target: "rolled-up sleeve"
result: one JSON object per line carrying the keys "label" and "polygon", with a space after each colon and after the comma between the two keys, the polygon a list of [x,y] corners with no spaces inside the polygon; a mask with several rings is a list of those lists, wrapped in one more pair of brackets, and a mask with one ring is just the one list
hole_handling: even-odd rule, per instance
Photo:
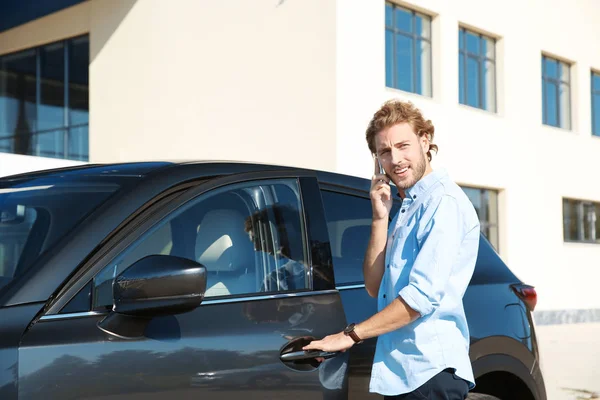
{"label": "rolled-up sleeve", "polygon": [[415,311],[419,313],[422,317],[430,314],[437,309],[444,295],[444,291],[451,275],[453,266],[458,257],[461,243],[465,235],[464,220],[461,214],[457,200],[453,197],[448,195],[442,195],[426,207],[424,213],[421,217],[416,239],[420,245],[419,253],[416,257],[409,276],[409,284],[399,291],[399,296]]}

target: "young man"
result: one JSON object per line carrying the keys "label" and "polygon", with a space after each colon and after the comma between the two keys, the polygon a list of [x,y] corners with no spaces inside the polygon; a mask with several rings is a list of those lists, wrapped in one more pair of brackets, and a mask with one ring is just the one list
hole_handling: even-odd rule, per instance
{"label": "young man", "polygon": [[[378,313],[363,322],[349,325],[344,331],[313,342],[304,348],[331,351],[343,351],[368,338],[378,337],[369,391],[380,393],[388,398],[407,399],[465,399],[470,388],[475,386],[469,355],[469,334],[462,299],[474,270],[479,244],[480,226],[474,207],[464,193],[443,170],[433,171],[430,164],[432,150],[437,152],[437,146],[433,144],[434,126],[410,103],[393,100],[385,103],[374,115],[366,131],[367,144],[374,157],[375,170],[370,191],[373,213],[371,235],[363,266],[365,285],[370,296],[378,298]],[[393,198],[389,183],[394,182],[403,205],[389,224]],[[379,174],[379,162],[386,173]]]}

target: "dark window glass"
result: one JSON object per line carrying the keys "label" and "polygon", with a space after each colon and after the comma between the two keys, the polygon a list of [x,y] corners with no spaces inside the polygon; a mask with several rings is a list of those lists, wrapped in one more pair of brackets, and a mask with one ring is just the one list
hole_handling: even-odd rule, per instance
{"label": "dark window glass", "polygon": [[63,158],[88,161],[88,96],[89,42],[88,35],[76,38],[53,43],[29,50],[0,57],[0,151],[21,154],[58,158]]}
{"label": "dark window glass", "polygon": [[8,283],[16,276],[23,274],[46,251],[120,187],[118,183],[111,183],[106,180],[96,182],[92,180],[81,181],[77,180],[46,178],[42,179],[7,181],[0,181],[0,288]]}
{"label": "dark window glass", "polygon": [[[59,42],[40,48],[40,103],[38,109],[38,120],[37,131],[46,131],[58,128],[62,128],[65,124],[65,64],[64,59],[65,51],[63,42]],[[38,134],[43,136],[43,133]]]}
{"label": "dark window glass", "polygon": [[85,37],[75,38],[70,41],[69,58],[69,109],[70,125],[75,125],[88,124],[89,116],[89,107],[88,103],[89,99],[88,89],[89,85],[89,37]]}
{"label": "dark window glass", "polygon": [[67,304],[60,312],[60,314],[86,312],[91,309],[91,300],[92,286],[92,282],[89,282],[84,288],[80,290],[78,294],[70,300]]}
{"label": "dark window glass", "polygon": [[[372,217],[372,208],[370,199],[329,191],[322,191],[322,195],[330,238],[331,249],[333,258],[335,278],[337,285],[360,283],[364,282],[362,267],[365,254],[370,237]],[[391,215],[393,217],[399,208],[398,204],[394,204]]]}
{"label": "dark window glass", "polygon": [[88,129],[89,129],[87,124],[70,127],[69,129],[68,150],[69,158],[71,159],[84,161],[88,160],[89,138]]}
{"label": "dark window glass", "polygon": [[37,54],[34,49],[22,52],[0,57],[0,150],[20,154],[28,154],[31,147],[32,132],[37,130],[36,76]]}

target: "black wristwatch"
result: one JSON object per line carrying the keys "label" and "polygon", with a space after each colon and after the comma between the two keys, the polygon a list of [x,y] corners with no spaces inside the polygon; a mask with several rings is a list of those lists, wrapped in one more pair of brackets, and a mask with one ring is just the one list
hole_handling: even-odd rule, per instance
{"label": "black wristwatch", "polygon": [[354,340],[355,344],[359,344],[363,342],[363,340],[359,338],[355,331],[355,323],[351,323],[343,330],[344,335],[349,336]]}

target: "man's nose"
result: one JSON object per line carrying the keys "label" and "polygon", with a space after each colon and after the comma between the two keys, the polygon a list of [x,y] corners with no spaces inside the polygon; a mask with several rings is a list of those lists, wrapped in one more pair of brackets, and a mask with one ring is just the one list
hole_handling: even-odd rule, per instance
{"label": "man's nose", "polygon": [[394,147],[391,151],[391,158],[392,164],[396,165],[401,163],[402,159],[402,157],[399,150],[395,148]]}

